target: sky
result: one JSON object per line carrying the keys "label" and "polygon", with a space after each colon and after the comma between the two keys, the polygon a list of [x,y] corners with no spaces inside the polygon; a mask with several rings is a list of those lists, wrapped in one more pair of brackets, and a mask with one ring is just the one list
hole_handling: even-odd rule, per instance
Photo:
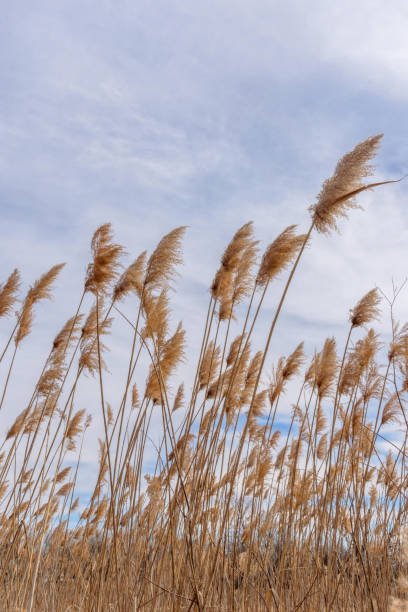
{"label": "sky", "polygon": [[[3,6],[0,27],[0,242],[0,284],[16,266],[21,270],[25,289],[54,263],[67,262],[55,289],[53,303],[42,306],[36,314],[35,328],[18,358],[19,378],[11,381],[7,404],[0,419],[0,432],[7,430],[9,416],[21,410],[31,391],[54,334],[74,311],[82,289],[92,233],[101,223],[112,222],[117,241],[126,247],[129,262],[145,249],[150,252],[165,233],[180,225],[188,225],[184,243],[184,261],[173,298],[174,320],[182,319],[187,332],[189,355],[196,355],[208,299],[208,290],[224,248],[238,227],[252,219],[262,249],[288,225],[296,223],[303,232],[308,226],[308,207],[314,202],[323,181],[331,175],[339,158],[368,136],[384,132],[383,144],[376,160],[375,180],[397,179],[408,172],[407,108],[408,96],[408,3],[397,0],[387,7],[379,0],[352,2],[238,0],[153,2],[120,0],[40,1],[33,3],[16,0]],[[271,351],[271,360],[291,352],[302,339],[309,355],[333,334],[341,347],[346,337],[348,310],[375,285],[391,296],[392,284],[401,285],[407,276],[408,210],[408,180],[364,194],[359,200],[365,211],[353,211],[348,221],[341,222],[341,233],[329,237],[314,235],[290,290]],[[114,356],[128,350],[125,328],[119,326],[111,347]],[[407,288],[396,303],[397,315],[405,322],[408,303]],[[271,321],[279,284],[266,305],[262,321]],[[379,328],[389,338],[389,314],[385,305]],[[0,320],[0,341],[3,346],[11,322]],[[118,385],[114,366],[106,382],[113,394]]]}

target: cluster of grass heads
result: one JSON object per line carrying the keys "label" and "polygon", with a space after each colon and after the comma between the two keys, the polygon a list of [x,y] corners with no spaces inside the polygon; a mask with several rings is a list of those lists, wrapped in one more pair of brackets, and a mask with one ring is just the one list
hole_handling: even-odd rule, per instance
{"label": "cluster of grass heads", "polygon": [[[334,338],[328,338],[320,351],[307,361],[301,344],[274,366],[272,378],[265,384],[265,362],[279,316],[299,261],[314,232],[330,233],[355,205],[358,193],[383,183],[366,183],[381,136],[363,141],[341,159],[310,209],[310,227],[304,235],[290,225],[260,255],[250,222],[238,230],[225,250],[213,281],[192,383],[172,390],[172,375],[183,361],[185,334],[181,324],[171,329],[169,285],[181,260],[182,226],[167,234],[149,256],[145,251],[126,269],[121,269],[122,247],[115,244],[109,223],[96,230],[91,243],[92,255],[78,307],[54,340],[30,400],[10,425],[0,451],[0,609],[5,610],[279,610],[387,610],[390,601],[399,610],[404,585],[396,580],[405,571],[399,534],[406,521],[407,435],[400,447],[390,443],[391,450],[384,454],[384,426],[399,421],[408,433],[405,406],[408,383],[408,327],[393,322],[392,342],[385,351],[371,325],[379,315],[380,296],[375,288],[364,296],[350,312],[347,342],[338,352]],[[37,303],[47,298],[62,266],[55,266],[30,287],[0,355],[3,378],[0,405],[4,406],[17,352],[27,343]],[[95,402],[103,416],[103,435],[99,442],[99,467],[85,507],[81,507],[76,493],[84,440],[93,433],[90,415],[78,406],[79,382],[86,373],[95,376]],[[104,356],[113,316],[121,317],[123,300],[133,300],[134,319],[126,318],[129,331],[129,361],[114,403],[106,402]],[[286,275],[285,286],[269,328],[264,330],[264,346],[253,350],[253,337],[268,290],[276,277]],[[292,409],[290,427],[282,434],[275,417],[287,385],[299,381],[298,398]],[[146,475],[145,455],[153,414],[161,414],[162,432],[153,473]],[[15,270],[0,289],[0,318],[12,313],[19,293],[20,275]],[[231,338],[231,321],[243,315],[238,336]],[[86,317],[82,311],[85,295],[92,295],[93,305]],[[148,357],[145,388],[135,386]]]}

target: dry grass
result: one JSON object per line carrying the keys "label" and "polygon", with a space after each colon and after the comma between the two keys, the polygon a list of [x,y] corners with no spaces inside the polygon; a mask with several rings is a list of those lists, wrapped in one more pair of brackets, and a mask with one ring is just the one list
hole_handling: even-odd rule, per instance
{"label": "dry grass", "polygon": [[[384,183],[364,184],[381,138],[377,136],[366,140],[340,160],[332,177],[325,182],[311,213],[311,224],[305,235],[288,226],[261,255],[250,222],[238,230],[225,250],[211,286],[209,304],[192,384],[173,386],[173,375],[184,359],[185,333],[181,324],[172,329],[170,321],[171,282],[181,261],[182,226],[166,235],[149,257],[144,251],[120,276],[123,248],[114,243],[111,225],[105,224],[94,233],[82,297],[75,312],[55,338],[29,402],[10,424],[1,448],[0,477],[0,610],[256,610],[369,610],[404,609],[405,565],[399,535],[407,520],[407,426],[405,406],[408,383],[408,327],[399,327],[393,319],[391,344],[386,352],[372,326],[379,315],[380,295],[374,288],[350,311],[347,343],[338,351],[333,337],[307,363],[302,343],[277,362],[266,385],[265,362],[284,301],[299,262],[315,231],[329,234],[354,206],[360,192]],[[3,378],[0,406],[5,404],[17,353],[28,342],[37,303],[48,297],[62,266],[54,266],[29,289],[0,356]],[[100,409],[103,424],[98,471],[85,509],[76,494],[83,445],[92,433],[91,418],[80,402],[80,381],[87,373],[95,376],[94,410]],[[131,300],[133,319],[126,318],[129,332],[129,360],[112,406],[107,402],[104,381],[104,357],[113,317],[123,317],[122,302]],[[253,337],[266,296],[276,276],[288,277],[269,328],[264,331],[265,345],[254,351]],[[0,315],[4,324],[15,306],[21,281],[16,269],[0,289]],[[282,434],[277,428],[276,414],[289,384],[300,383],[289,428]],[[161,414],[162,440],[156,448],[156,468],[146,476],[145,454],[149,439],[152,414]],[[405,433],[402,443],[384,454],[387,425],[400,422]],[[148,358],[145,389],[135,387]],[[94,303],[87,317],[82,311],[85,297]],[[232,321],[241,328],[237,337],[232,337]]]}

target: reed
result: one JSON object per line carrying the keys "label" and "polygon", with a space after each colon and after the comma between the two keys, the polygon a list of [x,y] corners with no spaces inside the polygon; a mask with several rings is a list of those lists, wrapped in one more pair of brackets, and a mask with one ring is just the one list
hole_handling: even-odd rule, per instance
{"label": "reed", "polygon": [[[392,313],[399,291],[385,304],[391,312],[392,338],[387,350],[373,327],[385,302],[377,288],[371,290],[349,311],[345,346],[329,336],[319,351],[308,358],[301,340],[272,366],[269,355],[277,325],[299,263],[316,232],[329,235],[356,206],[359,193],[397,181],[367,182],[381,139],[381,135],[366,139],[340,160],[310,209],[310,225],[302,234],[294,224],[285,229],[261,252],[251,221],[237,230],[222,254],[219,267],[210,286],[208,310],[203,314],[202,343],[195,348],[196,363],[185,363],[186,330],[172,322],[172,285],[182,259],[182,241],[186,228],[181,226],[166,234],[150,254],[142,252],[127,268],[123,268],[124,247],[115,243],[111,224],[100,225],[91,240],[91,260],[73,313],[53,341],[27,405],[15,410],[0,449],[0,609],[5,610],[122,610],[254,610],[338,610],[372,611],[408,609],[407,558],[404,531],[407,521],[407,461],[408,325],[398,325]],[[2,376],[0,407],[7,405],[10,385],[18,384],[18,354],[30,340],[35,308],[50,294],[63,266],[57,264],[32,285],[8,331],[9,318],[20,297],[20,273],[15,269],[0,288],[0,315],[5,341],[0,357]],[[116,397],[106,391],[108,351],[115,317],[128,329],[128,353],[122,379],[116,382]],[[77,492],[84,448],[99,419],[102,424],[97,470],[86,499]],[[283,290],[267,329],[262,329],[261,315],[277,277],[284,278]],[[299,385],[288,425],[280,422],[280,409],[287,407],[287,385]],[[92,410],[81,399],[83,377],[95,379]],[[403,428],[403,440],[398,444],[389,439],[389,424]],[[255,346],[258,329],[263,331],[264,346]]]}

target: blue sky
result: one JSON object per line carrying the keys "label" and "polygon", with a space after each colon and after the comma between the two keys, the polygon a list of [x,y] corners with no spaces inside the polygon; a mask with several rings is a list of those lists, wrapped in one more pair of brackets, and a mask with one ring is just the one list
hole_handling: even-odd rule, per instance
{"label": "blue sky", "polygon": [[[30,3],[17,0],[4,6],[0,29],[0,176],[1,238],[0,282],[18,265],[26,287],[54,263],[67,261],[52,304],[40,309],[19,366],[25,368],[27,388],[10,389],[10,400],[23,401],[35,376],[39,351],[46,355],[51,337],[74,309],[89,256],[89,238],[100,223],[112,221],[118,241],[126,247],[130,260],[146,248],[151,251],[161,236],[177,225],[189,225],[185,241],[185,261],[174,299],[176,318],[184,319],[192,355],[199,337],[209,286],[225,244],[240,225],[252,219],[263,248],[291,222],[307,227],[307,207],[313,202],[323,180],[331,174],[339,157],[370,135],[384,132],[383,146],[377,160],[377,179],[398,178],[408,172],[407,108],[408,96],[408,5],[400,0],[387,7],[383,1],[337,2],[263,1],[172,2],[46,1]],[[295,279],[270,357],[286,354],[304,338],[309,354],[331,333],[343,342],[348,309],[375,284],[390,293],[392,278],[399,285],[407,275],[408,211],[406,182],[363,195],[364,212],[354,211],[340,234],[329,238],[315,236]],[[398,301],[398,314],[404,319],[408,303],[406,291]],[[126,330],[119,331],[114,343],[120,352]],[[276,297],[273,292],[264,316],[266,325]],[[6,338],[7,326],[1,322],[0,339]],[[387,315],[379,327],[388,331]],[[114,373],[109,384],[115,389]]]}

